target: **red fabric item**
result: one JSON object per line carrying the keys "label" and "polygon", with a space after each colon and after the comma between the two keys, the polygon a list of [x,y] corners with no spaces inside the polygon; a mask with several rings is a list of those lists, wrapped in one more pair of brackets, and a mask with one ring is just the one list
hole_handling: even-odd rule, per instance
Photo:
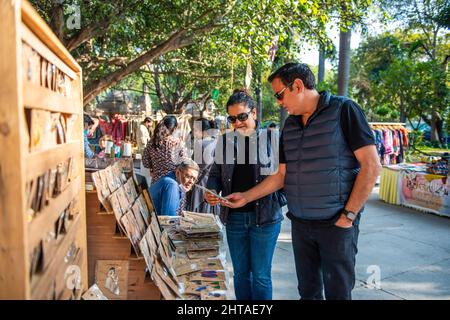
{"label": "red fabric item", "polygon": [[406,148],[409,144],[408,137],[408,133],[406,129],[404,128],[400,128],[401,132],[402,130],[403,142],[403,147]]}
{"label": "red fabric item", "polygon": [[113,128],[113,124],[106,121],[100,118],[99,119],[99,125],[103,136],[104,135],[112,135]]}

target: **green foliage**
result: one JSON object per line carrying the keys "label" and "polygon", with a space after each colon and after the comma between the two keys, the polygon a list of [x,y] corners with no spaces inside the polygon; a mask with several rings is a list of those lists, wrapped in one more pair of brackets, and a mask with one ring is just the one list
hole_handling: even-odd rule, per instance
{"label": "green foliage", "polygon": [[262,121],[270,121],[278,123],[279,121],[280,106],[276,103],[276,99],[274,98],[270,83],[266,82],[265,82],[262,87],[263,93],[263,99],[262,103],[263,107],[262,115],[263,117]]}
{"label": "green foliage", "polygon": [[[145,78],[146,83],[155,85],[152,75],[145,75],[147,64],[157,65],[165,72],[160,80],[167,85],[166,94],[173,97],[172,103],[195,87],[204,95],[213,88],[220,89],[219,104],[223,103],[234,87],[242,86],[247,61],[251,61],[252,66],[261,70],[271,69],[267,54],[273,40],[278,37],[278,61],[292,59],[299,42],[310,40],[327,44],[332,43],[326,38],[325,26],[344,5],[347,9],[342,18],[345,26],[361,19],[370,0],[343,0],[338,2],[330,0],[247,0],[243,1],[229,0],[188,1],[124,0],[113,1],[97,0],[87,1],[67,0],[62,3],[66,20],[71,13],[67,6],[74,4],[80,7],[82,30],[69,30],[64,25],[61,37],[83,69],[85,95],[96,94],[109,86],[124,86],[125,82],[118,84],[125,76],[134,75],[131,83],[140,86]],[[53,25],[54,13],[58,7],[58,0],[31,1],[44,18]],[[148,61],[135,62],[152,50],[159,52]],[[178,39],[166,46],[166,41],[175,35],[180,35]],[[212,78],[206,75],[221,75]],[[202,62],[197,64],[188,61]]]}
{"label": "green foliage", "polygon": [[448,104],[448,88],[446,84],[446,75],[439,62],[435,60],[427,61],[422,53],[416,49],[421,46],[417,39],[421,36],[417,34],[406,35],[399,33],[388,33],[375,37],[368,37],[366,41],[361,44],[352,59],[352,65],[356,66],[351,75],[352,95],[374,120],[380,120],[403,121],[420,117],[429,117],[432,105],[440,112],[444,112]]}

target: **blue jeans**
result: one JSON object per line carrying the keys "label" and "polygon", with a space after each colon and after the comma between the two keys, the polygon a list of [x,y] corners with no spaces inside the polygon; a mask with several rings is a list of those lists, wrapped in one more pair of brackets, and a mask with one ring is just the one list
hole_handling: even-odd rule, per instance
{"label": "blue jeans", "polygon": [[161,215],[176,216],[184,195],[182,193],[178,184],[176,180],[175,174],[173,171],[152,184],[149,190],[154,206],[157,215]]}
{"label": "blue jeans", "polygon": [[272,300],[272,287],[271,270],[272,260],[278,236],[280,232],[281,222],[261,227],[256,226],[256,212],[238,212],[229,214],[226,226],[227,239],[234,271],[234,284],[236,300]]}

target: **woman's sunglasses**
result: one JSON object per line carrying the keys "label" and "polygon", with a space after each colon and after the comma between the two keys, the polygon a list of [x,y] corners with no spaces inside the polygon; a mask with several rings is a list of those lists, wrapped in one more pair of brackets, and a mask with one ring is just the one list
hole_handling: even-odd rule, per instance
{"label": "woman's sunglasses", "polygon": [[241,113],[236,116],[228,116],[227,118],[230,123],[235,123],[237,119],[238,120],[241,122],[246,121],[248,119],[249,115],[250,114],[252,110],[251,110],[248,112]]}

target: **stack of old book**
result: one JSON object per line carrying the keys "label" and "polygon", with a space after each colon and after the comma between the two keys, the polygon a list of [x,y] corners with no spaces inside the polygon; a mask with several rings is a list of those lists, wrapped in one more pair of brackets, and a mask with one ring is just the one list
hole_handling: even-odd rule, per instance
{"label": "stack of old book", "polygon": [[180,219],[179,228],[180,233],[188,240],[191,239],[220,239],[221,231],[221,226],[220,222],[216,216],[212,214],[199,213],[193,212],[184,211],[183,215]]}
{"label": "stack of old book", "polygon": [[225,269],[225,255],[222,249],[222,238],[221,236],[223,227],[217,217],[211,214],[207,214],[184,211],[182,216],[178,217],[158,216],[161,225],[172,239],[175,246],[175,255],[174,268],[181,288],[180,292],[183,299],[200,300],[225,300],[227,295],[227,279]]}

